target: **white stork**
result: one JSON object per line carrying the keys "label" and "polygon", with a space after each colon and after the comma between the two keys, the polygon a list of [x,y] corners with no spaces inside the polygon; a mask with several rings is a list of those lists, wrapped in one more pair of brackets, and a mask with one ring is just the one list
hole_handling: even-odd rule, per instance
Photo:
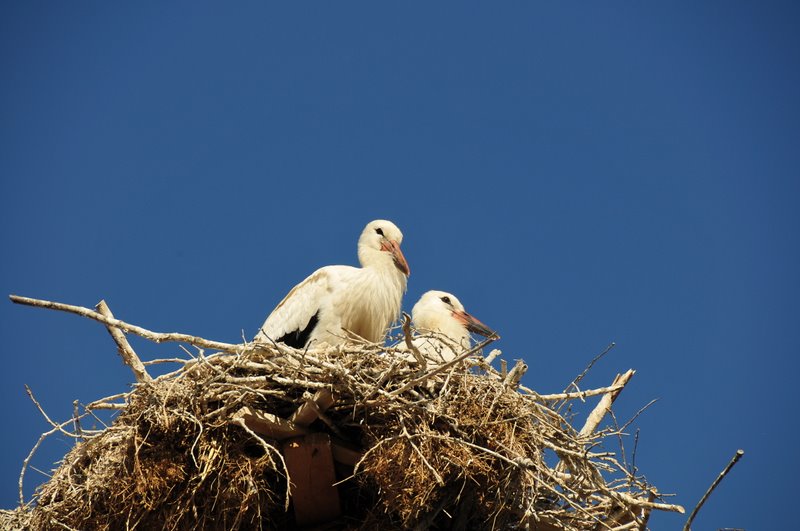
{"label": "white stork", "polygon": [[459,349],[471,347],[470,331],[485,337],[499,337],[497,333],[492,330],[464,310],[464,306],[453,294],[441,291],[432,290],[423,294],[412,310],[412,323],[419,333],[436,332],[441,334],[445,337],[418,337],[413,340],[414,344],[427,359],[440,363],[447,362],[457,357]]}
{"label": "white stork", "polygon": [[390,221],[376,220],[367,224],[358,241],[358,256],[361,268],[343,265],[334,265],[320,268],[291,290],[266,319],[255,338],[256,341],[266,342],[275,341],[296,348],[326,344],[335,345],[343,343],[354,334],[371,342],[382,342],[391,323],[399,316],[402,299],[410,272],[408,264],[400,248],[403,236],[399,228]]}

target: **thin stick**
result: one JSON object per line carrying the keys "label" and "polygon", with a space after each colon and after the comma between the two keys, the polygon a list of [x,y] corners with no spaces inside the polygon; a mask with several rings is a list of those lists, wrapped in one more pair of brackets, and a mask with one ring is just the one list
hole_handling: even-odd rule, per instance
{"label": "thin stick", "polygon": [[80,422],[79,406],[79,402],[77,399],[73,401],[73,420],[74,430],[78,437],[82,438],[83,436],[82,430]]}
{"label": "thin stick", "polygon": [[744,454],[743,450],[739,449],[728,464],[714,481],[693,510],[683,528],[683,531],[691,531],[691,525],[698,512],[712,492]]}
{"label": "thin stick", "polygon": [[429,462],[424,455],[413,441],[412,437],[403,425],[403,434],[421,459],[422,463],[432,472],[436,481],[439,486],[444,486],[445,484],[444,480],[438,472]]}
{"label": "thin stick", "polygon": [[192,361],[192,359],[174,358],[162,358],[158,359],[144,361],[141,363],[145,366],[160,364],[172,363],[181,364],[186,364]]}
{"label": "thin stick", "polygon": [[95,404],[104,403],[108,403],[111,401],[121,398],[128,398],[129,394],[127,393],[120,393],[102,398],[94,401],[85,406],[86,409],[90,409],[94,408]]}
{"label": "thin stick", "polygon": [[71,422],[75,422],[73,420],[67,421],[63,423],[58,424],[51,420],[39,402],[35,398],[29,386],[26,383],[24,386],[29,397],[42,415],[49,424],[58,431],[65,435],[69,437],[76,438],[80,438],[80,436],[69,432],[63,429],[63,426]]}
{"label": "thin stick", "polygon": [[598,361],[603,357],[612,349],[615,347],[615,342],[612,342],[599,354],[593,358],[591,362],[587,366],[582,373],[573,380],[567,387],[563,392],[568,392],[570,388],[577,387],[577,385],[585,376],[597,361]]}
{"label": "thin stick", "polygon": [[73,435],[64,431],[62,427],[74,421],[71,419],[59,425],[53,425],[54,427],[50,430],[42,434],[25,459],[24,459],[23,464],[18,481],[19,496],[20,508],[25,506],[23,490],[24,478],[27,469],[32,458],[44,440],[51,435],[60,431],[69,435]]}
{"label": "thin stick", "polygon": [[[151,382],[152,378],[148,373],[146,369],[120,329],[112,326],[107,326],[107,330],[117,345],[119,354],[122,358],[125,364],[129,366],[133,372],[138,383]],[[98,313],[108,318],[113,319],[114,317],[105,300],[101,300],[95,307]]]}
{"label": "thin stick", "polygon": [[628,504],[640,507],[672,512],[676,512],[681,514],[685,514],[685,509],[681,505],[671,504],[659,503],[648,500],[643,500],[622,492],[610,490],[607,493],[610,497]]}
{"label": "thin stick", "polygon": [[282,454],[275,447],[268,443],[260,436],[246,425],[244,419],[240,418],[233,421],[232,422],[243,428],[247,432],[264,448],[266,454],[269,455],[270,451],[275,453],[282,464],[287,486],[286,486],[284,510],[288,511],[291,497],[291,480],[287,466]]}
{"label": "thin stick", "polygon": [[632,454],[632,459],[629,473],[631,482],[634,479],[637,472],[636,461],[636,455],[638,447],[639,437],[640,431],[637,427],[634,437],[634,444]]}
{"label": "thin stick", "polygon": [[426,361],[418,349],[413,343],[410,322],[411,324],[411,317],[405,312],[403,312],[404,322],[402,327],[405,343],[407,347],[411,352],[417,362],[420,366],[422,371],[425,371],[427,367]]}
{"label": "thin stick", "polygon": [[87,410],[98,410],[102,409],[115,410],[122,410],[127,408],[129,404],[123,403],[110,403],[98,402],[94,402],[87,406],[86,405]]}
{"label": "thin stick", "polygon": [[208,340],[200,337],[178,333],[163,333],[153,332],[138,326],[130,324],[114,318],[109,318],[95,311],[88,308],[49,301],[35,299],[13,295],[9,295],[10,300],[17,304],[25,305],[73,313],[99,322],[104,324],[145,338],[157,343],[168,342],[183,342],[201,348],[213,349],[235,354],[247,351],[260,351],[265,352],[265,345],[252,343],[248,345],[232,344]]}
{"label": "thin stick", "polygon": [[525,392],[534,395],[536,398],[549,401],[554,400],[560,400],[564,399],[568,400],[575,399],[582,399],[620,390],[625,386],[622,385],[614,385],[585,391],[541,395],[523,386],[519,387]]}
{"label": "thin stick", "polygon": [[496,338],[487,338],[479,344],[465,352],[461,355],[446,363],[438,366],[432,370],[419,377],[408,382],[400,388],[393,391],[389,394],[390,397],[394,397],[415,386],[425,381],[431,377],[457,364],[479,351],[487,345],[496,340]]}
{"label": "thin stick", "polygon": [[639,417],[642,413],[659,400],[658,398],[653,399],[644,406],[633,415],[619,430],[621,432],[623,431]]}

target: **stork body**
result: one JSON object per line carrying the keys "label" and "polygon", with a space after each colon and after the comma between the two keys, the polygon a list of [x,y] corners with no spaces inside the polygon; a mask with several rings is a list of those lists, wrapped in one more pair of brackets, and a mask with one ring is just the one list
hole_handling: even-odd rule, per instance
{"label": "stork body", "polygon": [[412,341],[419,351],[429,360],[438,363],[444,363],[450,361],[466,348],[471,347],[471,340],[470,331],[486,337],[499,337],[496,333],[466,311],[460,301],[452,294],[446,292],[433,290],[425,293],[415,305],[412,310],[412,323],[419,333],[433,332],[440,334],[426,337],[417,337]]}
{"label": "stork body", "polygon": [[322,267],[292,289],[270,314],[255,337],[255,341],[275,341],[297,348],[340,344],[355,335],[371,342],[382,342],[389,326],[399,315],[409,273],[409,267],[400,248],[403,236],[400,230],[391,222],[384,220],[374,220],[365,227],[358,242],[358,255],[362,268],[340,265]]}

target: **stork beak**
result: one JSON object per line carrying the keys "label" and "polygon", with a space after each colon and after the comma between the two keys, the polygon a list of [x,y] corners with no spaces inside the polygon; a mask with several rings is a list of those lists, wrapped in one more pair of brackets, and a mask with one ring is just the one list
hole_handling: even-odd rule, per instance
{"label": "stork beak", "polygon": [[396,267],[407,276],[410,276],[410,268],[400,248],[399,244],[395,241],[384,238],[381,242],[381,250],[384,251],[390,252],[393,258]]}
{"label": "stork beak", "polygon": [[487,338],[499,339],[500,337],[497,333],[488,327],[476,318],[464,311],[454,311],[453,314],[456,319],[464,324],[469,331],[480,335]]}

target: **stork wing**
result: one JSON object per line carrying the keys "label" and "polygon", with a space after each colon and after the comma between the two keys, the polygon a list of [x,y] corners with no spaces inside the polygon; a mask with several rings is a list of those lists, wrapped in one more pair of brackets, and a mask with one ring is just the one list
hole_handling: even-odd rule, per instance
{"label": "stork wing", "polygon": [[349,270],[356,269],[349,266],[327,266],[316,271],[292,289],[269,315],[256,336],[256,341],[280,341],[297,348],[304,347],[315,328],[321,325],[325,327],[335,326],[336,323],[325,322],[320,323],[321,318],[330,320],[332,312],[329,311],[331,304],[332,294],[342,287],[342,278]]}

